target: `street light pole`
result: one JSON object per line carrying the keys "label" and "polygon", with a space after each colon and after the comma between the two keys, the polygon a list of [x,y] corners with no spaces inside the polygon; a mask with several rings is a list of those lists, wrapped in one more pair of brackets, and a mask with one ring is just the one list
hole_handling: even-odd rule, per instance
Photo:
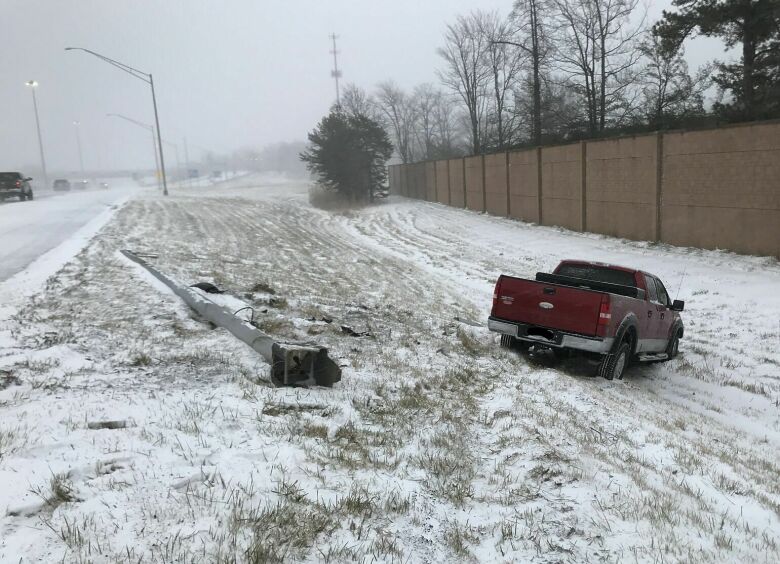
{"label": "street light pole", "polygon": [[29,80],[24,84],[31,88],[32,94],[38,139],[40,156],[43,176],[44,176],[44,186],[48,187],[48,178],[43,145],[37,102],[36,93],[36,89],[38,85],[37,81],[33,80]]}
{"label": "street light pole", "polygon": [[190,174],[191,167],[188,150],[188,146],[186,137],[183,138],[183,143],[186,165],[186,178],[190,187],[192,186],[191,173]]}
{"label": "street light pole", "polygon": [[159,154],[156,137],[153,128],[151,134],[152,136],[153,148],[155,159],[155,175],[157,182],[158,190],[163,191],[161,168],[160,170]]}
{"label": "street light pole", "polygon": [[180,188],[182,186],[181,167],[181,163],[179,154],[178,145],[175,143],[168,141],[162,141],[166,144],[173,147],[175,155],[177,166],[179,180],[178,182]]}
{"label": "street light pole", "polygon": [[65,51],[78,50],[88,53],[145,82],[150,85],[154,110],[160,165],[162,174],[163,188],[163,195],[168,196],[167,182],[161,134],[160,132],[158,112],[156,100],[156,96],[152,74],[143,72],[130,66],[97,53],[88,49],[77,47],[66,47]]}
{"label": "street light pole", "polygon": [[151,72],[149,75],[149,83],[151,87],[154,110],[156,129],[159,148],[160,162],[163,180],[163,195],[167,196],[168,195],[166,174],[164,160],[161,135],[160,131],[158,113],[154,84]]}
{"label": "street light pole", "polygon": [[75,126],[76,135],[78,151],[81,174],[82,180],[85,180],[84,166],[82,148],[80,136],[80,121],[73,121],[73,125]]}
{"label": "street light pole", "polygon": [[153,126],[146,124],[120,114],[110,113],[106,117],[116,117],[125,120],[142,128],[151,133],[153,145],[153,152],[155,160],[155,175],[158,184],[158,188],[162,189],[161,180],[159,159],[155,131]]}

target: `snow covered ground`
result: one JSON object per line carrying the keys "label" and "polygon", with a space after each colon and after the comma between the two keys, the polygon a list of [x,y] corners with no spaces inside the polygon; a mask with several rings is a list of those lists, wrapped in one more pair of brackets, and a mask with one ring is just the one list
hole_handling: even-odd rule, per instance
{"label": "snow covered ground", "polygon": [[[178,190],[165,200],[149,193],[129,200],[78,255],[76,241],[0,285],[0,304],[15,303],[0,314],[0,562],[257,562],[300,559],[312,561],[591,561],[778,562],[780,549],[780,266],[775,260],[633,242],[533,226],[427,203],[396,199],[360,211],[326,212],[309,206],[305,186],[279,180],[263,183],[246,178],[211,189]],[[686,337],[676,361],[632,368],[623,381],[602,381],[575,360],[559,366],[547,357],[526,359],[498,348],[496,337],[485,330],[495,277],[502,272],[523,276],[550,269],[562,258],[593,259],[640,267],[656,274],[685,302]],[[122,247],[160,255],[153,263],[184,282],[211,281],[254,309],[254,319],[265,331],[288,339],[317,339],[344,367],[343,380],[331,389],[275,389],[269,385],[268,367],[249,348],[196,319],[186,307],[118,253]],[[342,326],[369,335],[353,337]]]}

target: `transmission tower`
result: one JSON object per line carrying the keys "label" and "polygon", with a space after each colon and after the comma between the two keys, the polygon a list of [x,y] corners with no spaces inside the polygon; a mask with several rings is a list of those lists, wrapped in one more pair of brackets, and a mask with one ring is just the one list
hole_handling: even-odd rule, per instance
{"label": "transmission tower", "polygon": [[335,79],[336,93],[336,101],[337,107],[340,107],[340,98],[339,79],[341,78],[342,74],[338,67],[338,57],[339,51],[337,50],[336,41],[338,37],[335,33],[331,33],[330,37],[332,41],[333,49],[330,51],[333,55],[334,63],[334,67],[330,74]]}

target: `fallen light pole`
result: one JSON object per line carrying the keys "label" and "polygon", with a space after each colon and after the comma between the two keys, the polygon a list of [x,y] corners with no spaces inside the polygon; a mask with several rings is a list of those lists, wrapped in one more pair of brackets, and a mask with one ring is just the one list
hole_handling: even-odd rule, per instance
{"label": "fallen light pole", "polygon": [[275,386],[307,386],[311,385],[330,386],[341,379],[341,369],[328,355],[326,348],[309,343],[301,344],[278,342],[252,325],[189,287],[180,285],[148,263],[140,255],[128,250],[121,250],[122,254],[130,260],[140,265],[169,288],[202,317],[218,326],[226,329],[237,338],[245,343],[265,358],[271,366],[271,379]]}

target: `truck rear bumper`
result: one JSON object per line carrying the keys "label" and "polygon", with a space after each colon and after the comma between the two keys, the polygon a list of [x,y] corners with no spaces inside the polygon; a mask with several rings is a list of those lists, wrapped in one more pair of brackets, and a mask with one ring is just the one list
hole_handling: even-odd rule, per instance
{"label": "truck rear bumper", "polygon": [[488,324],[488,330],[512,336],[522,341],[539,344],[554,348],[572,349],[596,353],[606,353],[611,350],[614,339],[608,338],[590,337],[568,333],[553,329],[545,328],[489,317]]}

